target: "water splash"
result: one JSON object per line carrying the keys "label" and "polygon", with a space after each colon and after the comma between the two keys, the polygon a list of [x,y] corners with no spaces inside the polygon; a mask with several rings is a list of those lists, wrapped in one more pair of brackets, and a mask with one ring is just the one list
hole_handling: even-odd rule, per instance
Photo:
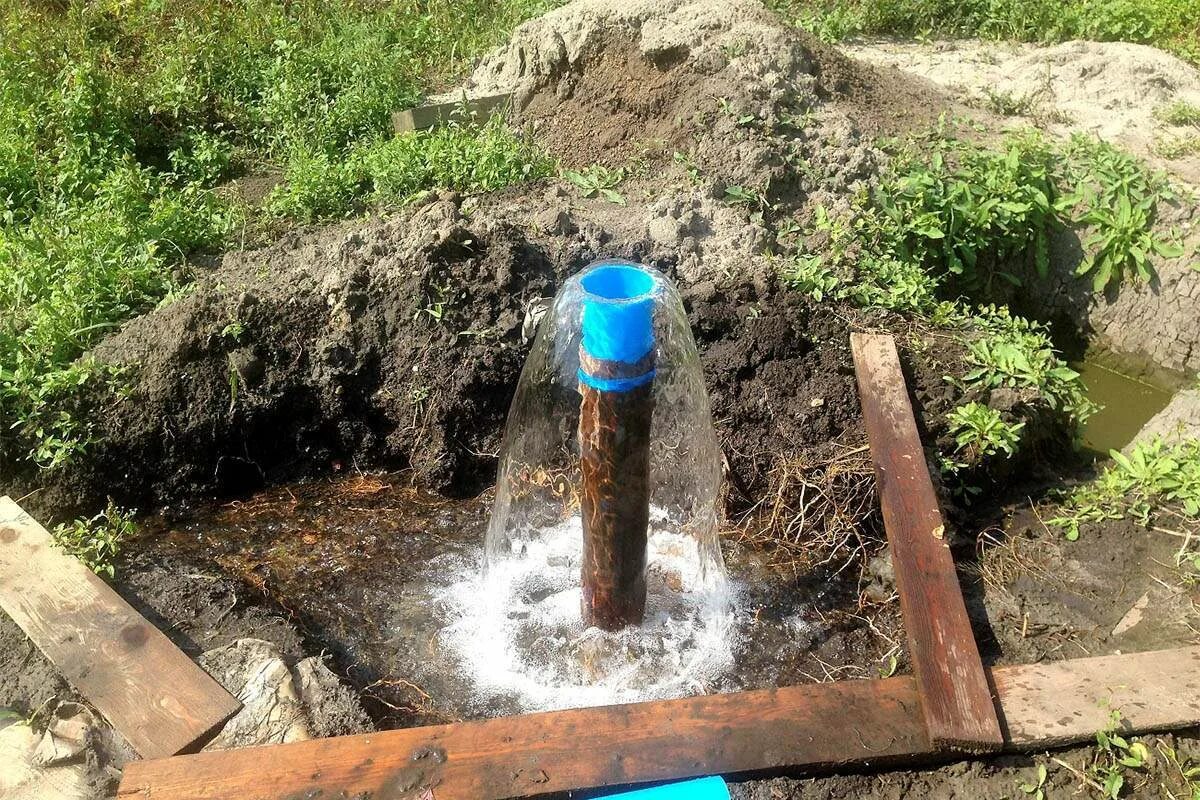
{"label": "water splash", "polygon": [[611,633],[593,627],[585,629],[580,616],[581,521],[577,515],[541,531],[539,536],[523,543],[520,556],[497,562],[484,575],[467,578],[447,587],[440,599],[456,620],[442,631],[440,644],[458,656],[480,702],[497,697],[512,698],[526,711],[610,704],[703,693],[733,665],[735,639],[734,612],[736,593],[725,578],[715,579],[693,537],[676,532],[661,509],[654,509],[649,537],[646,614],[643,625]]}
{"label": "water splash", "polygon": [[[508,417],[493,512],[486,536],[484,574],[450,585],[441,601],[455,619],[439,636],[439,643],[456,656],[479,697],[512,697],[526,710],[618,703],[704,692],[733,665],[735,604],[718,541],[721,453],[714,429],[697,351],[678,293],[662,274],[639,266],[600,262],[565,283],[540,326]],[[615,269],[638,279],[636,310],[653,330],[626,360],[653,363],[648,485],[650,507],[646,567],[646,608],[642,624],[611,632],[585,626],[581,617],[584,532],[581,520],[580,413],[580,347],[585,309],[598,314],[593,277]],[[629,315],[631,309],[617,308],[612,313]]]}
{"label": "water splash", "polygon": [[[566,281],[542,323],[522,373],[507,421],[493,511],[486,537],[485,557],[489,570],[512,558],[521,558],[530,544],[579,511],[579,351],[584,293],[582,282],[590,269]],[[654,338],[656,350],[650,449],[650,502],[678,533],[694,540],[702,573],[723,581],[725,571],[718,541],[722,454],[713,425],[697,349],[678,292],[658,271],[645,270],[654,279]],[[589,269],[603,268],[612,262],[600,262]]]}

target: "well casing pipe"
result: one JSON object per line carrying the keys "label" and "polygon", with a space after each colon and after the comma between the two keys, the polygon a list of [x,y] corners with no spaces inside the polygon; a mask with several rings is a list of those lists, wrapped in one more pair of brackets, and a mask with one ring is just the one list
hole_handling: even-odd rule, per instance
{"label": "well casing pipe", "polygon": [[655,277],[633,264],[616,263],[596,266],[580,279],[584,291],[579,378],[581,401],[578,433],[582,476],[581,506],[583,531],[582,583],[582,612],[584,624],[611,631],[642,623],[646,598],[646,558],[649,515],[650,432],[654,407],[655,347],[653,328]]}

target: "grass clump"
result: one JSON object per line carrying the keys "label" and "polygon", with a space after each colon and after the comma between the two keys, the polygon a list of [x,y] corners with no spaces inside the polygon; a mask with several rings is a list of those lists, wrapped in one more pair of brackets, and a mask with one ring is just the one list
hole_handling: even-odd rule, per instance
{"label": "grass clump", "polygon": [[448,188],[466,192],[488,191],[551,174],[554,163],[531,143],[509,130],[498,116],[480,124],[460,120],[434,130],[405,133],[392,138],[381,138],[354,146],[345,157],[334,158],[319,152],[293,161],[285,183],[275,189],[266,204],[273,214],[307,220],[344,216],[369,203],[387,206],[402,205],[432,188]]}
{"label": "grass clump", "polygon": [[818,0],[812,3],[795,0],[770,0],[770,4],[786,18],[831,43],[855,35],[953,38],[966,37],[1037,42],[1058,42],[1076,39],[1131,42],[1156,45],[1195,63],[1200,63],[1200,32],[1194,22],[1200,17],[1200,0],[965,0]]}
{"label": "grass clump", "polygon": [[1170,444],[1159,436],[1136,443],[1127,455],[1114,450],[1109,453],[1113,461],[1096,480],[1075,489],[1066,497],[1060,515],[1048,521],[1063,530],[1068,540],[1078,540],[1082,523],[1108,520],[1133,519],[1144,525],[1150,525],[1157,515],[1173,516],[1193,528],[1200,522],[1200,440],[1190,439]]}
{"label": "grass clump", "polygon": [[1155,114],[1159,119],[1168,124],[1178,126],[1194,126],[1200,129],[1200,106],[1181,100],[1177,100],[1156,110]]}
{"label": "grass clump", "polygon": [[91,571],[113,578],[115,573],[115,561],[123,543],[135,534],[134,512],[117,507],[110,498],[105,510],[90,518],[80,518],[70,523],[57,526],[53,532],[54,541],[70,555],[80,559]]}
{"label": "grass clump", "polygon": [[87,445],[90,433],[78,400],[96,382],[116,385],[114,374],[76,360],[106,332],[182,290],[190,253],[220,246],[247,222],[247,211],[214,192],[219,183],[249,172],[284,171],[289,183],[273,199],[272,211],[306,219],[339,215],[363,202],[396,202],[434,184],[484,190],[518,178],[531,159],[497,128],[485,126],[478,144],[467,131],[390,140],[390,112],[415,104],[430,80],[445,78],[524,19],[543,11],[550,2],[515,0],[380,4],[343,0],[212,0],[49,3],[17,0],[0,5],[0,241],[0,460],[8,466],[31,460],[42,467],[60,467]]}

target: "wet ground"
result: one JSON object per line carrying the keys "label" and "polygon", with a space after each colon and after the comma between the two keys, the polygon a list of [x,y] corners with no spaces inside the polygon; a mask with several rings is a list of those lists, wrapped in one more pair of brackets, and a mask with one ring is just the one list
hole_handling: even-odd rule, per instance
{"label": "wet ground", "polygon": [[[519,694],[481,690],[482,677],[464,665],[463,652],[447,639],[447,628],[461,621],[451,597],[453,588],[479,575],[490,496],[455,501],[414,487],[406,474],[352,475],[277,488],[240,501],[199,505],[187,510],[162,513],[143,522],[136,548],[143,558],[181,560],[200,570],[215,571],[248,584],[263,600],[286,612],[308,639],[307,650],[331,650],[338,671],[359,690],[379,725],[397,726],[516,713],[538,707]],[[858,571],[832,563],[797,571],[769,567],[766,556],[730,543],[724,550],[734,598],[728,643],[732,649],[728,668],[674,694],[732,691],[838,678],[870,677],[889,670],[902,636],[896,607],[861,610]],[[652,652],[654,641],[638,645]]]}

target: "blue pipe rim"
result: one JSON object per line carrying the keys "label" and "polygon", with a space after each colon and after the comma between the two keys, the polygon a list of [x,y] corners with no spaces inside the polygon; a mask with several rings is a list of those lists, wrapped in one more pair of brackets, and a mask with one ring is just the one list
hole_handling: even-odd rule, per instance
{"label": "blue pipe rim", "polygon": [[657,275],[641,265],[626,261],[601,261],[588,268],[578,278],[582,296],[582,348],[593,358],[627,364],[636,363],[654,348],[653,312],[661,287]]}
{"label": "blue pipe rim", "polygon": [[657,289],[657,282],[654,275],[640,265],[625,261],[606,261],[595,265],[586,270],[580,277],[580,284],[587,297],[587,301],[616,305],[637,303],[652,297]]}

